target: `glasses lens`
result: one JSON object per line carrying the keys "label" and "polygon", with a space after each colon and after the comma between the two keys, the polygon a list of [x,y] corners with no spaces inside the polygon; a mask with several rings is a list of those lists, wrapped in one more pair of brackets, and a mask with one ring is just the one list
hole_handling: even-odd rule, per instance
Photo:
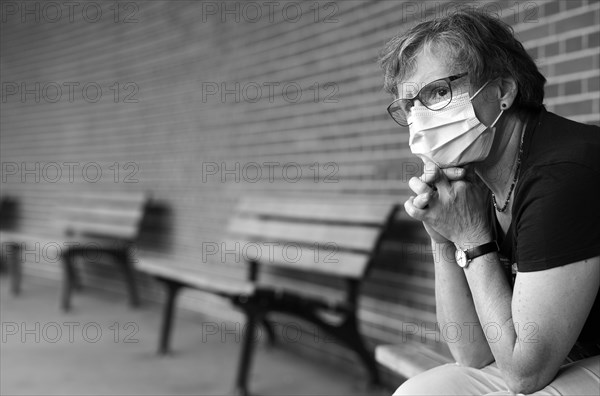
{"label": "glasses lens", "polygon": [[395,122],[402,126],[408,126],[407,118],[407,114],[410,109],[409,100],[400,99],[392,103],[388,108],[388,112]]}
{"label": "glasses lens", "polygon": [[420,98],[423,105],[432,110],[437,110],[441,109],[450,103],[452,96],[452,92],[450,86],[447,81],[443,80],[439,80],[431,83],[427,85],[421,90],[420,94]]}

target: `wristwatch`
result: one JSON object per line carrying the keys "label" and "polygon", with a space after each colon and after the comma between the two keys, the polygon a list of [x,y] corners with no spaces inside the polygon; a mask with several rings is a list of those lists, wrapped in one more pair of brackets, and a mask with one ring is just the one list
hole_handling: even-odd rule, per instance
{"label": "wristwatch", "polygon": [[498,245],[495,240],[476,247],[464,250],[457,245],[456,244],[455,258],[458,265],[463,268],[466,268],[472,260],[480,256],[487,254],[491,252],[496,252],[500,250]]}

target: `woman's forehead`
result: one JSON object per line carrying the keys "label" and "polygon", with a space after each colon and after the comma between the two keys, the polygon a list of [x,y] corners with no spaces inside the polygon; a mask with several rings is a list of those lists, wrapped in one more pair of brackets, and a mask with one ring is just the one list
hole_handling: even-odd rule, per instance
{"label": "woman's forehead", "polygon": [[423,86],[433,81],[450,76],[452,73],[451,67],[449,67],[447,60],[443,57],[439,56],[433,51],[427,50],[423,50],[415,58],[411,72],[406,74],[402,80],[397,85],[398,94],[400,98],[413,98]]}

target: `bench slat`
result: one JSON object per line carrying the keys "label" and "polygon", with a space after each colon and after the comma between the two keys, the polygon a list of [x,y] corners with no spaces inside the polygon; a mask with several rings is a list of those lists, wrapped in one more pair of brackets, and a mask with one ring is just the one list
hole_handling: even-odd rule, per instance
{"label": "bench slat", "polygon": [[224,278],[211,274],[195,274],[191,271],[169,266],[168,263],[148,257],[138,258],[135,268],[153,276],[181,282],[185,285],[190,285],[200,290],[222,295],[251,294],[255,291],[255,287],[252,283],[228,278]]}
{"label": "bench slat", "polygon": [[77,204],[84,201],[90,204],[97,204],[104,205],[107,203],[117,206],[131,205],[135,206],[139,205],[147,200],[148,196],[146,192],[134,192],[130,191],[124,192],[114,192],[104,191],[92,192],[93,191],[78,192],[62,197],[60,201],[69,204]]}
{"label": "bench slat", "polygon": [[90,219],[90,221],[97,221],[125,223],[136,223],[141,217],[144,209],[140,206],[129,208],[117,207],[113,207],[86,205],[87,206],[76,207],[72,206],[68,207],[61,207],[57,208],[57,213],[61,216],[67,216],[70,218]]}
{"label": "bench slat", "polygon": [[229,249],[233,247],[241,254],[243,259],[255,259],[261,264],[327,274],[336,276],[354,278],[361,278],[364,274],[369,258],[369,254],[342,251],[331,245],[306,246],[302,245],[280,243],[276,245],[264,244],[247,240],[235,241],[231,240],[225,244]]}
{"label": "bench slat", "polygon": [[29,233],[14,231],[0,230],[0,242],[5,243],[30,244],[37,244],[43,247],[47,245],[60,246],[60,247],[65,246],[66,241],[59,238],[55,238],[44,235],[37,235]]}
{"label": "bench slat", "polygon": [[63,223],[66,228],[71,230],[80,235],[85,236],[97,236],[108,237],[117,239],[132,240],[137,236],[138,230],[137,225],[99,224],[75,221],[67,221]]}
{"label": "bench slat", "polygon": [[271,198],[264,199],[255,197],[249,197],[241,200],[237,210],[241,213],[245,213],[273,217],[283,217],[297,219],[308,219],[333,222],[337,221],[347,223],[358,223],[380,225],[384,224],[390,209],[390,205],[384,205],[353,200],[343,200],[333,203],[327,203],[320,201],[311,200]]}
{"label": "bench slat", "polygon": [[310,244],[334,244],[340,248],[368,251],[372,250],[380,229],[369,227],[355,227],[323,224],[301,223],[292,223],[276,220],[263,220],[256,218],[235,217],[230,223],[229,228],[230,233],[245,237],[251,240],[270,242],[290,242]]}
{"label": "bench slat", "polygon": [[144,213],[144,206],[147,198],[145,193],[98,193],[86,192],[72,195],[60,201],[56,206],[58,226],[66,231],[70,231],[81,236],[99,236],[130,241],[135,239],[139,231],[139,225]]}

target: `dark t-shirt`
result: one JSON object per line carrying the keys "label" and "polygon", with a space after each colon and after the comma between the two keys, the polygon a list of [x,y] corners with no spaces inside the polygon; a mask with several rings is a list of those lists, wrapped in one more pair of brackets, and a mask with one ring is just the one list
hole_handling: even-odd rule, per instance
{"label": "dark t-shirt", "polygon": [[[500,255],[508,274],[512,271],[525,272],[539,271],[565,265],[600,255],[600,128],[571,121],[552,113],[543,110],[529,121],[524,136],[522,162],[519,179],[514,193],[511,224],[504,238],[500,227],[496,221],[496,236],[500,245]],[[575,358],[600,353],[600,308],[600,293],[598,293],[594,304],[570,357]]]}

